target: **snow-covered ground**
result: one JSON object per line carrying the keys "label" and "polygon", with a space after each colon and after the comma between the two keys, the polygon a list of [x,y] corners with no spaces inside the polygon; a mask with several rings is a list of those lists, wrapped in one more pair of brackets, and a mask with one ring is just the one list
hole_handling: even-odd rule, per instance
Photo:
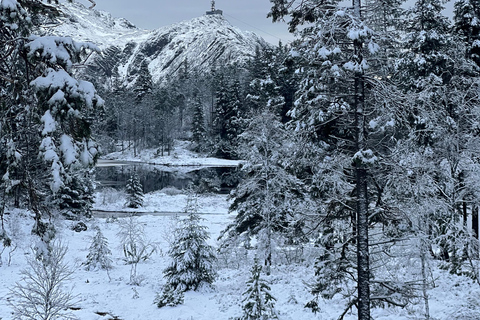
{"label": "snow-covered ground", "polygon": [[[237,167],[241,162],[237,160],[229,160],[210,157],[204,157],[189,150],[190,142],[178,140],[175,141],[174,149],[169,156],[164,152],[164,156],[159,155],[157,149],[144,149],[139,155],[135,156],[133,150],[131,149],[111,153],[103,157],[102,159],[119,161],[140,162],[155,165],[170,167],[184,167],[188,169],[188,167]],[[101,161],[99,165],[103,165]]]}
{"label": "snow-covered ground", "polygon": [[[159,309],[152,303],[165,282],[162,272],[169,262],[167,253],[175,221],[172,216],[161,216],[144,215],[135,218],[143,225],[148,238],[158,246],[158,252],[145,262],[139,264],[137,273],[143,278],[140,286],[129,285],[130,266],[125,264],[117,235],[121,218],[117,220],[98,218],[86,222],[89,228],[84,232],[78,233],[69,229],[73,222],[58,222],[58,239],[68,246],[67,262],[75,270],[74,277],[68,285],[80,299],[76,306],[81,309],[72,312],[81,320],[104,320],[108,319],[141,320],[227,320],[241,315],[241,300],[254,255],[245,256],[241,253],[219,256],[217,268],[219,275],[212,291],[186,292],[184,305]],[[283,262],[274,267],[271,277],[264,276],[271,284],[271,293],[277,298],[276,309],[281,320],[300,320],[337,319],[343,310],[345,302],[337,298],[331,301],[320,300],[320,312],[315,315],[303,306],[312,298],[305,285],[312,280],[314,252],[305,250],[301,263],[286,263],[285,259],[277,258]],[[451,275],[445,271],[434,269],[433,274],[436,287],[429,290],[432,319],[444,320],[461,319],[480,320],[480,286],[468,278]],[[9,249],[3,252],[2,258],[0,290],[0,319],[12,319],[11,308],[6,302],[11,297],[9,290],[20,278],[19,271],[25,268],[32,240],[30,232],[32,219],[16,211],[8,217],[7,226],[12,229],[14,243],[18,247],[11,257],[11,264],[7,266]],[[217,237],[234,216],[227,213],[228,204],[225,196],[200,196],[202,212],[209,212],[202,215],[211,235],[210,244],[218,247]],[[114,267],[108,275],[106,271],[86,271],[82,265],[86,260],[95,225],[101,228],[108,240],[113,256]],[[181,212],[186,204],[186,195],[169,192],[158,192],[145,196],[145,209],[153,209],[161,204],[166,211]],[[423,304],[419,298],[418,304],[401,309],[396,308],[376,309],[372,313],[374,319],[423,319]],[[104,199],[103,203],[97,203],[95,208],[117,210],[122,206],[120,196],[112,194]],[[347,313],[345,319],[356,319],[356,313]],[[97,195],[98,202],[103,195]]]}
{"label": "snow-covered ground", "polygon": [[[92,209],[101,211],[124,212],[159,213],[164,213],[183,212],[188,196],[175,188],[168,188],[158,191],[146,194],[144,197],[144,203],[143,207],[136,209],[126,208],[127,198],[125,192],[116,190],[111,188],[105,188],[95,194],[95,203]],[[200,206],[199,213],[218,214],[227,214],[229,205],[227,201],[227,195],[199,195],[198,202]]]}
{"label": "snow-covered ground", "polygon": [[[72,221],[57,221],[57,239],[69,247],[66,258],[70,267],[75,270],[73,278],[66,286],[79,296],[73,314],[81,320],[103,320],[112,319],[135,320],[229,320],[241,315],[241,303],[246,281],[249,276],[254,254],[242,251],[219,254],[217,263],[218,277],[212,290],[185,293],[185,303],[176,307],[157,308],[153,301],[165,283],[162,272],[169,263],[168,250],[176,223],[175,213],[183,212],[187,202],[187,194],[172,187],[144,195],[144,207],[137,209],[125,209],[126,196],[123,191],[106,188],[96,192],[94,209],[102,211],[101,216],[87,221],[88,230],[80,233],[71,230]],[[276,308],[280,320],[326,320],[337,319],[343,311],[346,301],[337,296],[332,301],[319,299],[320,312],[314,314],[303,306],[312,299],[307,285],[312,282],[314,272],[313,265],[317,250],[312,246],[306,246],[301,252],[284,249],[278,249],[274,258],[276,263],[270,276],[263,276],[271,283],[271,293],[277,299]],[[435,286],[429,290],[431,320],[480,320],[480,286],[469,278],[452,275],[434,266],[431,273]],[[6,219],[6,225],[13,239],[13,252],[7,247],[1,254],[0,281],[0,320],[12,319],[12,309],[7,300],[13,299],[9,290],[16,282],[21,281],[20,271],[26,268],[26,258],[31,255],[31,248],[34,239],[30,232],[32,227],[32,218],[24,212],[15,210]],[[137,273],[142,280],[140,286],[129,285],[130,265],[125,265],[118,235],[121,221],[128,218],[111,219],[115,212],[133,212],[136,220],[144,226],[147,238],[157,246],[157,252],[148,260],[138,265]],[[200,212],[211,235],[209,243],[218,248],[217,239],[221,232],[234,218],[234,213],[228,213],[229,202],[226,195],[199,195]],[[113,270],[86,271],[84,265],[96,226],[100,227],[109,242],[113,261]],[[419,298],[415,303],[403,308],[374,309],[371,314],[376,320],[391,320],[424,319],[423,301]],[[159,161],[171,165],[201,163],[207,162],[188,150],[188,146],[179,142],[171,157],[158,158],[153,151],[142,152],[141,161],[150,163]],[[109,154],[108,159],[123,160],[138,160],[128,153]],[[410,272],[405,262],[405,267],[395,265],[395,269],[383,271],[401,273]],[[352,320],[357,318],[355,309],[347,314],[344,319]],[[220,159],[212,159],[211,164],[220,164]]]}

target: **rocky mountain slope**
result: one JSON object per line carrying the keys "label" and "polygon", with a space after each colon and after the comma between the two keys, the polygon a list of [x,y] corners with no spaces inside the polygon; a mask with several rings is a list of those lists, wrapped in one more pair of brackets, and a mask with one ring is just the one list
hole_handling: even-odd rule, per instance
{"label": "rocky mountain slope", "polygon": [[79,41],[89,41],[98,45],[103,51],[102,55],[94,57],[102,66],[96,71],[116,75],[120,81],[128,84],[134,81],[137,73],[143,63],[147,63],[154,82],[164,81],[168,77],[174,77],[184,64],[188,62],[188,70],[192,72],[209,72],[214,65],[223,65],[244,61],[253,56],[256,48],[268,45],[262,38],[253,33],[242,31],[234,27],[221,15],[206,15],[154,30],[141,30],[123,18],[114,18],[108,13],[87,8],[80,3],[65,3],[60,6],[64,14],[60,23],[52,30],[56,35],[70,36]]}

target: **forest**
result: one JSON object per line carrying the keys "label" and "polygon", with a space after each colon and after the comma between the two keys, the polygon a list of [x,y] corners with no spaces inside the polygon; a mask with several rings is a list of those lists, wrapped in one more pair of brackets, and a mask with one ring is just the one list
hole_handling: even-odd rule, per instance
{"label": "forest", "polygon": [[[432,266],[480,284],[479,229],[480,176],[480,1],[456,0],[452,20],[444,15],[441,0],[418,0],[406,10],[402,0],[353,0],[350,7],[337,0],[272,0],[269,15],[273,22],[286,19],[295,39],[292,43],[260,47],[246,64],[217,65],[204,75],[192,72],[186,59],[177,74],[154,83],[146,59],[134,79],[122,79],[113,66],[119,58],[119,49],[112,47],[102,52],[96,45],[48,34],[49,26],[59,14],[58,4],[36,0],[0,0],[0,251],[10,247],[15,236],[6,225],[14,208],[28,211],[33,227],[35,259],[28,264],[35,270],[55,265],[65,254],[64,247],[57,247],[55,218],[77,221],[93,218],[95,164],[101,155],[130,149],[136,157],[147,149],[154,149],[158,157],[172,154],[176,141],[189,141],[191,151],[203,156],[240,160],[235,186],[229,195],[229,212],[236,214],[219,234],[217,249],[206,244],[209,237],[201,223],[194,196],[189,196],[186,211],[188,216],[175,231],[175,241],[168,252],[173,262],[163,271],[167,282],[155,303],[160,307],[182,304],[184,293],[215,282],[215,256],[245,250],[255,257],[243,305],[243,319],[276,319],[269,285],[260,276],[270,276],[286,247],[298,253],[313,247],[317,252],[311,267],[313,282],[307,285],[311,297],[301,305],[314,313],[321,312],[319,300],[341,299],[344,303],[335,317],[345,320],[353,309],[359,320],[371,320],[374,308],[405,308],[411,304],[422,305],[421,319],[431,319],[428,291],[433,287]],[[132,266],[130,280],[135,284],[137,264],[149,258],[157,248],[142,239],[142,232],[132,221],[121,226],[126,263]],[[387,271],[408,257],[417,261],[417,270],[400,274]],[[106,251],[100,230],[94,242]],[[184,253],[193,247],[198,249],[194,259]],[[29,313],[15,307],[19,319]],[[128,243],[128,232],[141,235]],[[133,176],[128,189],[139,188]],[[133,206],[143,206],[140,197]],[[135,252],[141,242],[143,253]],[[301,257],[294,263],[307,264]],[[15,292],[26,290],[17,284]]]}

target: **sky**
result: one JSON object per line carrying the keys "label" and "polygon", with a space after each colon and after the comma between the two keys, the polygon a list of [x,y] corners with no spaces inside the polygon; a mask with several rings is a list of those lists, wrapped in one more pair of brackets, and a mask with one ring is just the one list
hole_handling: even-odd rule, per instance
{"label": "sky", "polygon": [[[197,17],[203,15],[211,6],[211,0],[93,0],[97,3],[95,9],[110,12],[112,16],[125,18],[141,29],[154,29]],[[242,30],[251,31],[256,33],[272,44],[278,44],[280,39],[285,44],[292,40],[293,36],[288,32],[286,23],[272,23],[271,19],[266,17],[271,7],[270,0],[216,0],[216,8],[223,10],[225,18],[233,25]],[[453,16],[453,2],[446,3],[446,10],[445,14],[449,16]],[[75,0],[89,6],[88,0]],[[406,2],[412,4],[415,0],[410,0]]]}

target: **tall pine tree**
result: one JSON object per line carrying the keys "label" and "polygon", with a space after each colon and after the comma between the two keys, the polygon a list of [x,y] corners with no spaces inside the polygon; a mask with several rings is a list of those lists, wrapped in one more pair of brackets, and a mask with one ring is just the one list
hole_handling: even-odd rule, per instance
{"label": "tall pine tree", "polygon": [[[52,213],[58,210],[55,199],[62,188],[70,183],[79,170],[92,168],[98,155],[97,145],[91,136],[90,117],[94,109],[103,105],[103,101],[97,94],[93,85],[86,81],[78,80],[73,77],[74,66],[82,62],[87,53],[99,49],[92,44],[77,42],[68,37],[46,36],[37,36],[33,34],[33,29],[45,34],[41,24],[47,19],[54,19],[59,14],[55,6],[36,1],[12,1],[1,1],[0,8],[0,42],[2,59],[0,69],[1,118],[2,122],[1,130],[2,186],[9,193],[14,195],[14,205],[26,204],[33,212],[35,216],[34,232],[45,242],[49,242],[53,234],[48,226],[48,221]],[[81,194],[86,192],[83,185],[75,191]]]}

